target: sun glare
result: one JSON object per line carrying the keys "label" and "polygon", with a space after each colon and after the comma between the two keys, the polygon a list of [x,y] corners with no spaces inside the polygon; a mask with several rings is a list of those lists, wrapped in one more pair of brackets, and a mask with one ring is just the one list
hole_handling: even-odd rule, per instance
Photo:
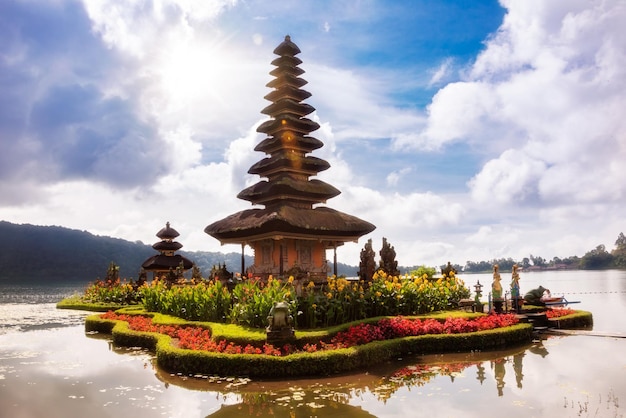
{"label": "sun glare", "polygon": [[228,53],[216,45],[211,47],[197,43],[185,43],[163,52],[158,70],[163,91],[175,106],[187,106],[198,100],[209,97],[214,100],[222,100],[225,87],[229,83],[228,75],[228,69],[231,65],[231,58]]}

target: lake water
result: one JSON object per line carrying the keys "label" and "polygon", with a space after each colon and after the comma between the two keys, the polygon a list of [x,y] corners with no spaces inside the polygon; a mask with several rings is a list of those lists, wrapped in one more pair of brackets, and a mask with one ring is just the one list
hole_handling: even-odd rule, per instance
{"label": "lake water", "polygon": [[[609,337],[583,335],[538,337],[532,344],[503,351],[421,356],[400,359],[353,374],[333,377],[270,382],[200,376],[195,377],[177,376],[161,371],[153,365],[151,352],[113,347],[108,336],[84,334],[84,318],[90,313],[55,309],[57,300],[83,290],[83,286],[0,286],[0,417],[290,417],[508,417],[624,417],[626,410],[626,338],[619,337],[626,334],[626,271],[560,271],[556,272],[521,273],[522,293],[540,284],[571,301],[581,301],[572,308],[592,311],[595,329],[615,336]],[[460,275],[472,289],[478,279],[488,289],[492,275]],[[508,285],[509,277],[504,271],[502,283]]]}

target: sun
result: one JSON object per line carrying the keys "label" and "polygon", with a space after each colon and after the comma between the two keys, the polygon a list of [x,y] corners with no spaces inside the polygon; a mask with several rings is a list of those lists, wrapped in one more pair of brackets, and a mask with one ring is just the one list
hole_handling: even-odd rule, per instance
{"label": "sun", "polygon": [[161,89],[171,103],[176,106],[188,106],[207,98],[214,100],[223,100],[226,93],[226,87],[229,82],[229,68],[232,68],[233,60],[232,55],[219,44],[208,45],[202,42],[193,40],[185,42],[181,42],[163,51],[156,68],[156,72],[159,78]]}

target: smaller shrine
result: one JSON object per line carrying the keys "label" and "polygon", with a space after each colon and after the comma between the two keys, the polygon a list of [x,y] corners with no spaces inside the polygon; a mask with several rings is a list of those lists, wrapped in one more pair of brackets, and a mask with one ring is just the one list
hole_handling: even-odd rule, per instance
{"label": "smaller shrine", "polygon": [[180,275],[193,267],[193,262],[179,254],[174,253],[184,246],[180,243],[173,240],[180,235],[176,230],[171,227],[168,221],[165,227],[158,231],[156,236],[162,240],[151,246],[160,253],[145,260],[142,264],[142,268],[147,272],[152,272],[153,278],[157,278],[163,276],[167,277],[172,274],[176,274],[177,269],[183,272],[179,271]]}

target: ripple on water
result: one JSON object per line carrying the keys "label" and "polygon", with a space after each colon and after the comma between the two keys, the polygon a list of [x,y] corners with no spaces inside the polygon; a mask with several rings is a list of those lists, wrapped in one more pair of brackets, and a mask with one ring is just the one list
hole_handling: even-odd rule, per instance
{"label": "ripple on water", "polygon": [[72,311],[56,309],[56,303],[29,304],[21,303],[5,303],[0,305],[0,334],[5,334],[12,331],[20,331],[24,332],[38,330],[52,329],[83,324],[85,318],[89,313],[82,311]]}

